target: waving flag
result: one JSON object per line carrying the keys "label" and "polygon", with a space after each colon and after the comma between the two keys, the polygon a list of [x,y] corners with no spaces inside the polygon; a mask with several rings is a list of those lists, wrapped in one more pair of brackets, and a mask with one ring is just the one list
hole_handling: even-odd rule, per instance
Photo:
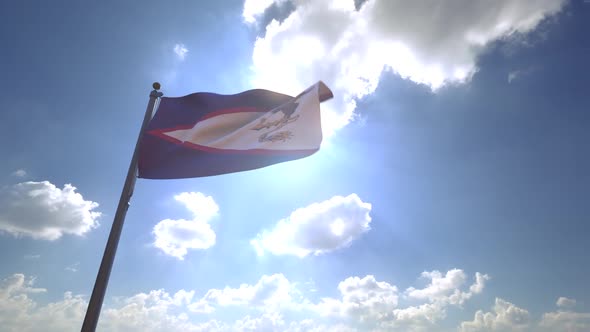
{"label": "waving flag", "polygon": [[139,178],[163,179],[201,177],[250,170],[305,157],[314,153],[319,149],[322,138],[320,115],[320,102],[332,98],[332,92],[322,82],[318,82],[297,96],[293,97],[266,90],[256,89],[233,95],[222,95],[210,93],[198,93],[176,98],[162,97],[156,114],[150,123],[140,143],[139,158]]}

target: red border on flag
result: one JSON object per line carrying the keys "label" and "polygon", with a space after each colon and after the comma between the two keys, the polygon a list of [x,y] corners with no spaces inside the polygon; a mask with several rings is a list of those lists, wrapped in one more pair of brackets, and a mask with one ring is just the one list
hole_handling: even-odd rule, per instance
{"label": "red border on flag", "polygon": [[224,109],[208,113],[192,125],[183,125],[170,128],[152,130],[146,133],[156,136],[169,142],[189,148],[210,153],[231,154],[262,155],[268,155],[311,154],[317,152],[320,148],[314,149],[284,150],[278,149],[250,149],[246,150],[234,149],[227,149],[215,148],[179,140],[168,135],[165,134],[168,132],[178,130],[186,130],[191,129],[200,122],[220,115],[237,113],[252,112],[265,113],[269,111],[253,107],[238,107],[236,108],[232,108]]}

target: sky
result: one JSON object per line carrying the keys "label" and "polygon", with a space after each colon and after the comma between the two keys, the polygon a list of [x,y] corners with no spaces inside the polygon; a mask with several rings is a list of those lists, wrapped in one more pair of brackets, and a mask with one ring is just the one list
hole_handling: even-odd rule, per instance
{"label": "sky", "polygon": [[357,0],[99,1],[55,1],[3,1],[0,5],[0,91],[0,156],[0,324],[2,331],[75,331],[81,326],[153,82],[161,82],[163,95],[173,97],[200,91],[231,94],[258,87],[293,95],[321,79],[334,91],[334,100],[322,103],[323,144],[319,152],[309,157],[256,170],[210,177],[176,180],[138,180],[122,234],[97,330],[102,331],[508,331],[590,331],[590,240],[590,148],[590,61],[590,2],[583,0],[457,0],[447,1]]}

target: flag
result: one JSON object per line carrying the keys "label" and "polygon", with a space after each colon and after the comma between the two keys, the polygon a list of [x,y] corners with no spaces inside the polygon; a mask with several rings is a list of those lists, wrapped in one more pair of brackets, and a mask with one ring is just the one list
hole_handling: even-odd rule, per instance
{"label": "flag", "polygon": [[157,112],[149,124],[140,142],[138,169],[140,178],[159,179],[167,179],[209,176],[255,169],[278,163],[302,158],[311,155],[319,149],[322,138],[320,114],[320,102],[332,98],[332,92],[324,83],[318,82],[295,97],[260,89],[250,90],[234,95],[223,95],[211,93],[197,93],[175,98],[165,97],[161,98]]}

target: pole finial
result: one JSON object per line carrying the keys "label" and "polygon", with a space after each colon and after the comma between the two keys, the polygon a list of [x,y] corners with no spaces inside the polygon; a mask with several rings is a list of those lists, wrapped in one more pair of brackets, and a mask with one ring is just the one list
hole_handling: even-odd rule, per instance
{"label": "pole finial", "polygon": [[159,90],[161,87],[160,83],[158,82],[154,82],[152,85],[152,86],[155,90]]}

